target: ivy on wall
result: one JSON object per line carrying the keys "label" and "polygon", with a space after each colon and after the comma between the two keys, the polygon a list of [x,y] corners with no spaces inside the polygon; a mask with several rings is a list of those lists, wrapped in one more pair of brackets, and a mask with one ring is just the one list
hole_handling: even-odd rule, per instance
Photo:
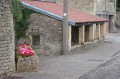
{"label": "ivy on wall", "polygon": [[30,20],[30,15],[34,12],[32,10],[22,7],[21,6],[22,17],[20,21],[15,22],[15,29],[16,39],[19,40],[21,38],[25,38],[26,36],[26,31],[28,30],[30,23],[29,18]]}
{"label": "ivy on wall", "polygon": [[12,10],[13,14],[14,22],[18,22],[21,21],[22,16],[21,7],[19,1],[20,0],[12,0]]}
{"label": "ivy on wall", "polygon": [[14,21],[15,27],[15,37],[17,42],[20,38],[26,38],[27,37],[26,34],[27,29],[28,30],[30,23],[29,18],[30,20],[30,16],[33,12],[34,14],[34,11],[24,7],[20,6],[20,4],[19,0],[12,0],[13,14]]}

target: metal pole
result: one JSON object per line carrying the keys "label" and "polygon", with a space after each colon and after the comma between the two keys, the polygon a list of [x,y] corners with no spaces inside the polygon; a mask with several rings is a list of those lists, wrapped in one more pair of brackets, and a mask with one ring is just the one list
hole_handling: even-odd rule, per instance
{"label": "metal pole", "polygon": [[68,52],[68,4],[69,0],[64,0],[64,8],[63,13],[64,11],[63,22],[63,53],[65,56]]}
{"label": "metal pole", "polygon": [[114,12],[115,18],[115,22],[116,20],[116,11],[117,13],[116,9],[117,5],[116,7],[117,0],[114,0],[114,10],[115,14]]}

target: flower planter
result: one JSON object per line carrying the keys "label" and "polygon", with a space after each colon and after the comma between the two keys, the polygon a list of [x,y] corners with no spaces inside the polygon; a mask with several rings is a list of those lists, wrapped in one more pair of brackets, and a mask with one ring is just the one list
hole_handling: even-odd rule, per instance
{"label": "flower planter", "polygon": [[39,57],[36,55],[28,57],[21,58],[23,57],[18,57],[17,68],[17,72],[35,72],[39,71]]}

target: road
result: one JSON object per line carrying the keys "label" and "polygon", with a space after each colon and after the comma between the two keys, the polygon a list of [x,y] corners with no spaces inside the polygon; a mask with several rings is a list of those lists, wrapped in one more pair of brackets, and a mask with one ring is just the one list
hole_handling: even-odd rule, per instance
{"label": "road", "polygon": [[[120,47],[120,37],[119,33],[114,33],[112,34],[108,34],[106,38],[105,42],[98,44],[97,44],[92,47],[87,48],[80,50],[82,49],[77,49],[75,53],[71,55],[61,56],[40,56],[40,71],[38,72],[33,72],[17,73],[13,75],[13,76],[19,79],[79,79],[90,79],[88,78],[84,78],[84,76],[82,76],[84,74],[102,64],[115,57],[119,55]],[[98,79],[96,78],[89,78],[91,79]],[[89,77],[89,75],[87,76]],[[101,79],[103,79],[102,77]],[[109,79],[111,79],[110,77]],[[81,78],[80,77],[81,75]]]}

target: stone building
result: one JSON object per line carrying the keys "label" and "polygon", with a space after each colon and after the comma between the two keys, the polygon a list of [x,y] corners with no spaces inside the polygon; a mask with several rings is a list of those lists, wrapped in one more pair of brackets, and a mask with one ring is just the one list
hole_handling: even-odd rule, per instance
{"label": "stone building", "polygon": [[117,29],[120,29],[120,12],[117,12],[116,15],[116,25]]}
{"label": "stone building", "polygon": [[[104,18],[105,18],[109,20],[109,24],[108,29],[105,30],[108,32],[113,32],[117,29],[115,28],[116,14],[116,0],[69,0],[69,6],[73,8],[79,9],[81,11],[87,12],[98,16]],[[61,4],[63,4],[63,0],[44,0],[47,1],[51,1]]]}
{"label": "stone building", "polygon": [[[30,17],[31,24],[28,33],[31,39],[31,43],[34,49],[38,52],[44,55],[58,55],[62,54],[63,48],[63,6],[53,2],[39,1],[33,1],[25,0],[21,0],[21,5],[24,7],[28,8],[37,12],[37,13],[32,14],[31,19]],[[105,30],[107,26],[107,20],[94,15],[88,14],[84,12],[79,11],[74,9],[70,9],[69,7],[69,14],[68,35],[68,49],[69,51],[75,47],[76,46],[82,46],[88,43],[93,43],[102,39],[105,37]]]}
{"label": "stone building", "polygon": [[0,79],[2,74],[3,75],[4,74],[5,75],[13,73],[15,70],[15,60],[14,58],[15,54],[14,49],[15,51],[14,46],[14,36],[13,21],[13,16],[11,11],[11,7],[12,3],[11,0],[0,0]]}

